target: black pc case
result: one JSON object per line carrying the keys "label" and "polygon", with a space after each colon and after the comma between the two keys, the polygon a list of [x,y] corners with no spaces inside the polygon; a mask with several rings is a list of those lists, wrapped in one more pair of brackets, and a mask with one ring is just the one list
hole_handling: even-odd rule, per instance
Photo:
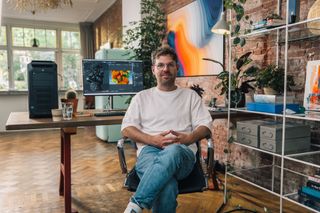
{"label": "black pc case", "polygon": [[33,61],[28,64],[28,85],[29,117],[32,118],[51,118],[51,109],[55,109],[58,108],[58,93],[57,70],[57,66],[55,62],[51,61]]}

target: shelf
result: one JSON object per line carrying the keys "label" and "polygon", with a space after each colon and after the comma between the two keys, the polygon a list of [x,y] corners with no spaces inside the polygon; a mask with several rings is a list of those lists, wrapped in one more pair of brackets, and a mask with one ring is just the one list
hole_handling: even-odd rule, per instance
{"label": "shelf", "polygon": [[271,152],[257,148],[258,147],[249,146],[241,143],[235,142],[234,143],[234,144],[239,145],[239,146],[254,150],[268,154],[279,157],[281,157],[281,154],[276,154],[278,153]]}
{"label": "shelf", "polygon": [[[320,112],[314,111],[309,111],[304,115],[300,114],[294,115],[296,114],[290,115],[286,114],[285,117],[288,118],[303,120],[314,121],[320,121]],[[284,115],[282,114],[269,113],[256,111],[247,110],[246,108],[230,108],[230,111],[233,111],[247,113],[251,113],[263,115],[268,116],[280,117],[284,117]]]}
{"label": "shelf", "polygon": [[284,157],[285,159],[294,161],[300,163],[315,167],[320,168],[320,150],[318,146],[315,150],[307,152],[294,154],[286,155]]}
{"label": "shelf", "polygon": [[230,108],[230,111],[235,111],[240,112],[251,113],[263,115],[269,116],[282,117],[283,117],[283,114],[279,114],[271,113],[264,112],[254,111],[248,110],[245,108]]}
{"label": "shelf", "polygon": [[[245,182],[277,196],[279,196],[280,190],[279,179],[277,182],[278,187],[274,187],[275,183],[274,179],[274,171],[272,170],[276,169],[281,170],[272,165],[267,165],[259,168],[242,169],[237,171],[228,172],[228,175],[232,176]],[[262,179],[262,174],[265,174]]]}
{"label": "shelf", "polygon": [[[232,36],[231,39],[232,40],[238,37],[240,38],[245,37],[259,36],[263,34],[268,34],[274,32],[275,32],[278,30],[286,29],[286,27],[291,28],[296,27],[299,25],[306,24],[310,22],[319,21],[320,21],[320,17],[318,17],[316,18],[310,19],[301,21],[294,23],[286,25],[285,24],[277,27],[271,28],[262,28],[257,30],[253,30],[249,33],[245,34],[242,34],[238,36]],[[304,38],[299,38],[302,39],[306,39]]]}

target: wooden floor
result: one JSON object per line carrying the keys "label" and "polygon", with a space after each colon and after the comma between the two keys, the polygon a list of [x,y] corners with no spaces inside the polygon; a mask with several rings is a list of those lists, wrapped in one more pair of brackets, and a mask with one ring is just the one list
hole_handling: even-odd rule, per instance
{"label": "wooden floor", "polygon": [[[0,213],[31,212],[46,212],[59,213],[64,211],[63,198],[58,194],[59,178],[60,138],[58,130],[43,131],[0,133]],[[120,213],[125,209],[131,193],[122,188],[123,176],[120,171],[115,144],[105,143],[96,138],[93,127],[78,129],[78,134],[72,137],[72,191],[73,207],[80,212],[90,212],[97,213],[101,212],[114,213]],[[223,212],[233,209],[237,205],[264,213],[264,206],[270,212],[279,212],[278,204],[279,198],[238,181],[232,180],[232,194],[228,203]],[[177,213],[197,213],[216,212],[223,201],[223,193],[219,191],[205,191],[207,192],[183,195],[179,195]],[[125,144],[128,146],[126,156],[130,165],[134,165],[135,155],[134,150],[129,148],[130,144]],[[308,212],[289,203],[284,212]]]}

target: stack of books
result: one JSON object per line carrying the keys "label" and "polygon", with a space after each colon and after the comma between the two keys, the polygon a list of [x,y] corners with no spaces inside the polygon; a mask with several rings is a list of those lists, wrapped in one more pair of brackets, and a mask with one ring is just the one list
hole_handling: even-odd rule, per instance
{"label": "stack of books", "polygon": [[[283,111],[283,105],[284,97],[280,95],[272,95],[258,94],[254,94],[254,102],[250,103],[247,103],[247,109],[253,111],[265,112],[272,113],[282,113]],[[299,106],[300,105],[292,103],[294,102],[294,96],[287,96],[286,99],[286,109],[289,109],[295,112],[299,112]]]}
{"label": "stack of books", "polygon": [[320,176],[318,175],[314,175],[316,176],[309,176],[308,179],[306,186],[302,186],[298,193],[299,193],[299,202],[314,209],[318,211],[320,211]]}

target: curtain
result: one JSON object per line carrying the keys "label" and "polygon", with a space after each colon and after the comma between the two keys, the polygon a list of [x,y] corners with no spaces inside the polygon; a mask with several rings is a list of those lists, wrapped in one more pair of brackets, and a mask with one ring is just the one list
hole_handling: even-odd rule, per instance
{"label": "curtain", "polygon": [[93,59],[94,57],[94,40],[93,27],[93,23],[91,22],[81,22],[80,24],[80,28],[81,46],[81,54],[84,59]]}

